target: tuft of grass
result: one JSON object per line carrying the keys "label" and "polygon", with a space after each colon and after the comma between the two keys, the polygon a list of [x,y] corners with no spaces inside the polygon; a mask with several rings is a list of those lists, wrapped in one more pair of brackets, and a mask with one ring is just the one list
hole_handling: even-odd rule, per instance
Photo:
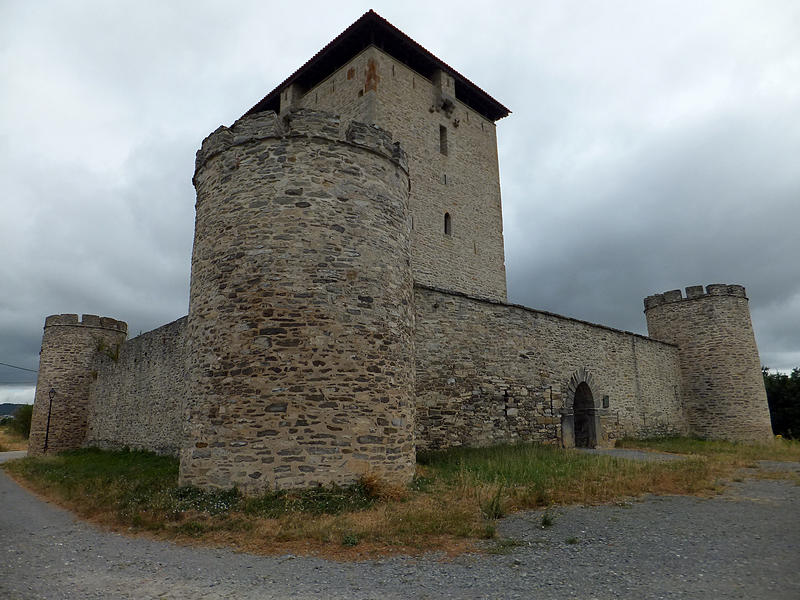
{"label": "tuft of grass", "polygon": [[554,518],[549,512],[545,511],[541,518],[541,528],[548,528],[554,525]]}
{"label": "tuft of grass", "polygon": [[367,497],[371,499],[401,501],[407,499],[409,490],[406,487],[390,483],[373,473],[366,473],[360,479],[359,484],[363,489]]}
{"label": "tuft of grass", "polygon": [[493,487],[488,496],[479,500],[479,503],[482,513],[487,520],[495,520],[504,517],[506,513],[504,506],[504,499],[503,492],[505,485],[502,483]]}
{"label": "tuft of grass", "polygon": [[525,542],[521,540],[510,538],[506,538],[502,539],[494,540],[492,544],[488,546],[487,551],[488,554],[497,555],[506,555],[511,553],[514,548],[525,545]]}
{"label": "tuft of grass", "polygon": [[353,547],[358,545],[360,541],[359,536],[355,534],[349,533],[343,536],[342,539],[341,544],[346,547]]}
{"label": "tuft of grass", "polygon": [[196,521],[190,521],[181,524],[177,527],[177,531],[191,537],[201,537],[208,530],[206,525],[200,522]]}
{"label": "tuft of grass", "polygon": [[580,540],[576,537],[575,536],[571,536],[565,540],[566,543],[572,545],[578,544]]}

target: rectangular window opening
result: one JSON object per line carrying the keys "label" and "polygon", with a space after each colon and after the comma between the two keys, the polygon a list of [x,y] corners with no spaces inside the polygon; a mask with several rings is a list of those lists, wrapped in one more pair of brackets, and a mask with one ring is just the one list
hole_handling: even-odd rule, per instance
{"label": "rectangular window opening", "polygon": [[439,131],[440,137],[440,153],[444,155],[448,155],[448,149],[447,128],[444,126],[440,125]]}

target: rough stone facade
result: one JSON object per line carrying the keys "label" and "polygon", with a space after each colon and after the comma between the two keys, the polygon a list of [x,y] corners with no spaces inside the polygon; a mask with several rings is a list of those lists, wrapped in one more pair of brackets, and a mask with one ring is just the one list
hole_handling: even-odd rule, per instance
{"label": "rough stone facade", "polygon": [[187,392],[186,362],[188,353],[186,329],[186,316],[157,329],[132,338],[121,345],[118,355],[114,356],[102,352],[98,353],[94,362],[92,382],[89,389],[88,424],[85,445],[106,448],[126,447],[177,456],[182,443],[184,398]]}
{"label": "rough stone facade", "polygon": [[[685,301],[679,291],[647,298],[646,311],[651,338],[507,303],[495,123],[508,109],[370,11],[229,128],[221,127],[204,140],[195,165],[197,204],[188,317],[126,342],[126,324],[93,316],[56,315],[46,320],[30,447],[32,453],[55,451],[87,445],[142,448],[180,455],[180,482],[208,488],[238,487],[246,492],[353,482],[366,472],[403,483],[413,477],[416,449],[529,441],[575,446],[607,446],[619,438],[690,433],[741,440],[764,440],[772,433],[744,289],[738,286],[691,287]],[[51,411],[48,391],[55,389]]]}
{"label": "rough stone facade", "polygon": [[117,356],[127,334],[127,324],[118,320],[85,314],[79,322],[77,313],[48,316],[45,322],[28,450],[30,455],[38,455],[47,452],[57,452],[80,447],[85,440],[88,420],[89,390],[94,374],[94,361],[98,355]]}
{"label": "rough stone facade", "polygon": [[751,322],[745,288],[739,285],[711,284],[704,291],[702,286],[687,287],[685,299],[679,289],[647,297],[644,302],[649,335],[678,345],[680,366],[687,417],[691,433],[701,437],[737,440],[764,441],[772,437],[770,417],[761,371],[761,364]]}
{"label": "rough stone facade", "polygon": [[189,311],[189,332],[192,348],[189,361],[190,390],[187,409],[188,443],[181,455],[181,483],[205,486],[228,486],[235,481],[244,491],[352,482],[367,471],[396,481],[407,481],[414,472],[413,326],[408,199],[409,184],[405,154],[383,130],[355,122],[344,123],[329,113],[299,109],[282,120],[270,112],[238,120],[231,129],[221,128],[205,140],[197,159],[195,178],[198,196]]}
{"label": "rough stone facade", "polygon": [[[353,58],[323,81],[295,100],[295,105],[341,114],[343,120],[354,119],[376,125],[388,131],[407,151],[412,182],[410,205],[412,224],[412,265],[415,282],[500,301],[506,301],[506,287],[501,200],[495,123],[456,98],[454,79],[439,69],[431,81],[380,49],[371,46]],[[445,214],[450,216],[450,232],[445,233]],[[288,110],[292,104],[283,101],[282,110]]]}
{"label": "rough stone facade", "polygon": [[598,419],[591,445],[608,446],[621,436],[641,437],[685,434],[687,430],[679,388],[678,348],[641,336],[525,307],[486,301],[417,285],[415,292],[416,321],[415,338],[416,360],[417,435],[418,447],[441,448],[462,445],[471,446],[530,440],[575,445],[575,393],[579,384],[588,382],[592,397],[591,409],[576,419]]}

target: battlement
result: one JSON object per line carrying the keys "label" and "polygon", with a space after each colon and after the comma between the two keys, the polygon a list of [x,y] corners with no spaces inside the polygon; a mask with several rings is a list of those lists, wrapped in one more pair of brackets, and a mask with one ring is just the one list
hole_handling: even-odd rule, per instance
{"label": "battlement", "polygon": [[685,297],[679,289],[647,297],[644,301],[648,332],[652,338],[678,345],[683,400],[691,434],[702,437],[746,441],[763,441],[771,438],[771,428],[758,351],[753,332],[745,289],[742,285],[712,284],[686,287]]}
{"label": "battlement", "polygon": [[45,323],[44,327],[63,326],[95,328],[121,332],[127,334],[128,326],[126,322],[121,321],[111,318],[88,314],[84,314],[80,321],[77,314],[58,314],[46,317]]}
{"label": "battlement", "polygon": [[680,289],[669,291],[662,293],[649,296],[644,299],[644,306],[645,312],[650,309],[666,304],[715,296],[725,296],[747,298],[744,286],[739,285],[717,284],[709,284],[704,289],[702,285],[690,286],[685,289],[686,296],[684,297]]}
{"label": "battlement", "polygon": [[273,111],[262,112],[240,118],[229,128],[222,126],[206,137],[196,155],[195,174],[211,159],[233,147],[247,145],[258,141],[272,138],[295,137],[318,138],[348,144],[368,150],[384,156],[408,173],[408,162],[406,154],[397,142],[393,142],[391,133],[373,125],[352,121],[342,124],[338,115],[328,112],[309,109],[297,109],[289,112],[282,118]]}

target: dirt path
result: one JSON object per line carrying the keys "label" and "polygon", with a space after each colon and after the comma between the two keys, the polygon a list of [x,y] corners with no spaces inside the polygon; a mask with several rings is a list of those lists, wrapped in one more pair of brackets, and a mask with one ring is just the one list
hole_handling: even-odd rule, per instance
{"label": "dirt path", "polygon": [[749,480],[732,484],[726,494],[710,500],[685,497],[654,498],[618,506],[555,508],[555,525],[544,530],[540,526],[541,513],[523,513],[501,521],[499,531],[515,542],[508,555],[463,556],[453,560],[400,558],[345,564],[310,558],[250,556],[223,549],[192,548],[109,533],[77,521],[70,514],[32,497],[0,472],[0,598],[10,600],[53,599],[220,599],[324,598],[339,599],[458,598],[614,599],[701,598],[712,600],[732,598],[800,598],[800,487],[787,481]]}

